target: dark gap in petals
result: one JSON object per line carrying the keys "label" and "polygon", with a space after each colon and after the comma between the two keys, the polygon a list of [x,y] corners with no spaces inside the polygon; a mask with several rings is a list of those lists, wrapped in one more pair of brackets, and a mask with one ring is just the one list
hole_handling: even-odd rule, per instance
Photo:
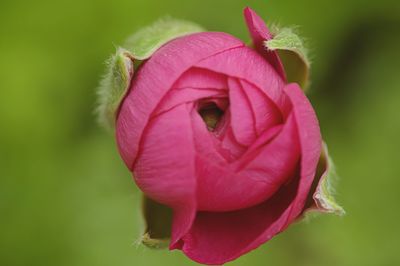
{"label": "dark gap in petals", "polygon": [[165,205],[159,203],[147,197],[144,197],[143,202],[143,212],[146,223],[146,228],[145,232],[149,234],[150,238],[157,239],[163,239],[170,238],[171,234],[172,220],[172,209]]}
{"label": "dark gap in petals", "polygon": [[217,126],[218,123],[221,119],[224,114],[224,112],[215,102],[211,102],[207,101],[206,102],[200,103],[198,108],[198,112],[207,126],[208,130],[210,131],[214,131],[214,130]]}

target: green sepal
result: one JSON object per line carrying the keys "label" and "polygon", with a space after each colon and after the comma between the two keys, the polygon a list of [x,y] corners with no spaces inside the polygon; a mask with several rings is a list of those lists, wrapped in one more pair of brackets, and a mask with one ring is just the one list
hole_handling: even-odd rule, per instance
{"label": "green sepal", "polygon": [[107,72],[101,81],[98,89],[99,99],[99,104],[97,110],[99,122],[108,129],[114,128],[115,116],[120,104],[129,88],[130,83],[134,72],[134,66],[132,54],[123,48],[117,48],[116,52],[107,62]]}
{"label": "green sepal", "polygon": [[310,62],[307,55],[307,51],[301,38],[295,33],[293,29],[289,28],[285,28],[279,29],[277,27],[273,27],[272,30],[274,36],[273,39],[263,42],[266,48],[273,51],[277,51],[280,58],[283,64],[285,71],[287,80],[289,83],[292,82],[298,83],[305,91],[309,84]]}
{"label": "green sepal", "polygon": [[141,242],[146,246],[150,248],[156,249],[160,249],[167,248],[169,244],[171,235],[172,219],[173,214],[172,209],[149,198],[143,195],[143,214],[145,222],[145,230],[141,238]]}
{"label": "green sepal", "polygon": [[153,24],[142,29],[127,39],[124,45],[125,48],[130,51],[135,59],[139,60],[143,60],[147,59],[158,49],[163,45],[168,42],[176,38],[180,37],[197,32],[201,32],[206,31],[202,27],[192,22],[170,18],[168,16],[167,18],[163,18],[153,23]]}
{"label": "green sepal", "polygon": [[313,196],[314,201],[318,210],[324,212],[333,213],[339,215],[344,215],[345,213],[344,209],[337,203],[334,197],[334,186],[333,184],[338,177],[337,177],[334,165],[332,160],[329,156],[327,146],[324,142],[323,147],[321,155],[320,162],[325,167],[325,171],[320,178],[318,185],[315,192]]}
{"label": "green sepal", "polygon": [[193,33],[204,31],[204,29],[196,24],[191,22],[169,18],[163,18],[148,26],[140,30],[129,38],[126,42],[123,47],[119,47],[116,52],[107,62],[107,70],[105,75],[102,80],[98,89],[99,99],[99,104],[97,110],[100,123],[108,129],[114,128],[116,116],[119,106],[127,92],[134,73],[134,69],[144,60],[150,58],[156,50],[168,42],[176,38],[184,36]]}
{"label": "green sepal", "polygon": [[170,242],[170,238],[161,239],[157,238],[153,238],[149,233],[144,233],[141,238],[141,243],[147,247],[153,249],[164,249],[168,248]]}

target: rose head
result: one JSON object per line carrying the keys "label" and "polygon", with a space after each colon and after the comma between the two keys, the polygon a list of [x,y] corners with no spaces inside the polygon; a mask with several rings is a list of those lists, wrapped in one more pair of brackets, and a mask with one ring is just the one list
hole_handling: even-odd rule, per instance
{"label": "rose head", "polygon": [[[270,33],[261,19],[251,9],[245,9],[245,17],[253,42],[253,47],[248,47],[240,40],[228,34],[219,32],[200,32],[179,35],[166,41],[156,48],[133,74],[133,63],[125,64],[127,90],[115,116],[116,137],[121,156],[133,175],[136,183],[146,196],[162,208],[169,208],[173,211],[170,249],[180,249],[190,258],[203,264],[222,264],[250,251],[285,229],[308,209],[314,207],[324,211],[341,212],[340,208],[334,203],[325,190],[328,164],[326,151],[323,146],[317,118],[310,103],[297,83],[287,83],[294,76],[285,71],[287,65],[282,63],[278,51],[292,53],[301,59],[305,59],[299,48],[295,50],[285,46],[273,48],[279,37]],[[307,80],[308,71],[303,71],[295,80],[303,86]],[[124,51],[128,61],[138,57]],[[152,237],[152,228],[148,228],[148,236]],[[152,215],[161,220],[163,216]]]}

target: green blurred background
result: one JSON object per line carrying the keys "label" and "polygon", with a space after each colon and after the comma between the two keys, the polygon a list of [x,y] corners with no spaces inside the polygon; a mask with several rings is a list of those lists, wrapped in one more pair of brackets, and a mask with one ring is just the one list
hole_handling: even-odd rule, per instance
{"label": "green blurred background", "polygon": [[0,266],[121,266],[196,265],[179,252],[151,251],[137,244],[143,225],[139,213],[140,195],[117,153],[113,137],[102,130],[95,122],[95,88],[104,68],[103,62],[130,33],[164,15],[193,20],[212,30],[226,31],[247,41],[248,37],[242,18],[242,8],[249,5],[270,22],[277,22],[283,25],[299,25],[301,33],[307,38],[313,61],[312,75],[313,81],[309,95],[319,115],[322,130],[341,177],[338,182],[337,197],[348,213],[343,217],[324,215],[294,225],[265,245],[228,265],[400,265],[400,230],[399,226],[400,180],[400,2],[387,0],[373,1],[323,1],[319,0],[299,1],[245,1],[129,0],[99,1],[1,0],[0,6]]}

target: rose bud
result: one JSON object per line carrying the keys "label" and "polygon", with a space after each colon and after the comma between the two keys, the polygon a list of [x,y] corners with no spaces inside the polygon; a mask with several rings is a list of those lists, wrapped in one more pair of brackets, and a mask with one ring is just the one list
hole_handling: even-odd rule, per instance
{"label": "rose bud", "polygon": [[307,87],[309,65],[301,39],[289,29],[277,30],[272,34],[258,15],[247,7],[243,14],[253,42],[251,47],[231,35],[221,32],[207,32],[193,23],[169,19],[144,29],[129,39],[124,48],[119,48],[109,63],[109,73],[102,82],[99,113],[102,121],[115,130],[119,153],[144,195],[144,214],[147,226],[142,243],[152,247],[161,247],[169,240],[169,249],[181,249],[190,259],[203,264],[223,264],[251,251],[281,232],[311,209],[340,214],[344,211],[332,198],[329,177],[333,175],[326,147],[323,143],[316,114],[301,87]]}

